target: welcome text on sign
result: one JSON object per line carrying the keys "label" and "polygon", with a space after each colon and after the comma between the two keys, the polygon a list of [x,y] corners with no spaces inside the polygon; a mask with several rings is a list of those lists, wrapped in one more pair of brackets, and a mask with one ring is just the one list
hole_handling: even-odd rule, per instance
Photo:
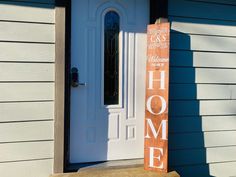
{"label": "welcome text on sign", "polygon": [[145,127],[145,149],[144,166],[146,170],[151,170],[156,171],[167,172],[168,146],[168,102],[169,80],[169,36],[170,27],[169,23],[159,23],[161,24],[150,25],[148,26],[147,37],[148,46],[147,49],[147,59],[146,82],[146,96]]}

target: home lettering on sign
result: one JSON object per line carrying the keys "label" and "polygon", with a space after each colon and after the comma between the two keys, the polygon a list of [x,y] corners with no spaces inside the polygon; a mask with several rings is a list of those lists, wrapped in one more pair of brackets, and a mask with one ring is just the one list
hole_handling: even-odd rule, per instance
{"label": "home lettering on sign", "polygon": [[160,24],[149,25],[147,32],[147,57],[146,80],[146,87],[145,128],[144,140],[145,144],[144,151],[144,168],[147,170],[166,172],[168,171],[168,109],[169,75],[169,53],[170,27],[169,23],[158,23]]}

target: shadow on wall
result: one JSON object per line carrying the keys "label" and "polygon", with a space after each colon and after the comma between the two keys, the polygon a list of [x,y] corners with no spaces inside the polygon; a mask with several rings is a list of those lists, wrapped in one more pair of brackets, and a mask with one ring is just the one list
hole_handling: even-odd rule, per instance
{"label": "shadow on wall", "polygon": [[[199,114],[200,113],[199,102],[197,99],[197,85],[195,82],[196,78],[195,73],[195,69],[193,65],[193,52],[191,51],[190,40],[190,35],[171,30],[171,41],[170,64],[170,93],[169,128],[169,163],[170,169],[175,170],[180,173],[181,177],[210,177],[209,168],[206,159],[206,150],[204,147],[204,136],[202,128],[202,120]],[[188,49],[184,54],[175,49],[177,45],[181,45]],[[191,167],[197,164],[203,164],[197,172],[196,169]],[[182,61],[186,64],[191,67],[180,67]],[[173,37],[173,34],[177,34],[178,37]]]}

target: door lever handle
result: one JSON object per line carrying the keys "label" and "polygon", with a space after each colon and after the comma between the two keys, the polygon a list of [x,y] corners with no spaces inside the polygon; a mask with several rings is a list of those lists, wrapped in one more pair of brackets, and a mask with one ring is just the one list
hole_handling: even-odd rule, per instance
{"label": "door lever handle", "polygon": [[80,83],[79,80],[79,76],[78,69],[75,67],[74,66],[71,70],[71,86],[74,87],[82,86],[86,86],[86,83]]}

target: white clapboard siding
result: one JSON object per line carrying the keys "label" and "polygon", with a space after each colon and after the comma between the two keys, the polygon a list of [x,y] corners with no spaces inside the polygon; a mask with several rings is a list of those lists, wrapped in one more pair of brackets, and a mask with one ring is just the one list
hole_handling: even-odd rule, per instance
{"label": "white clapboard siding", "polygon": [[18,102],[14,103],[0,103],[0,122],[6,122],[17,121],[17,122],[21,121],[25,121],[46,120],[53,119],[54,117],[54,102]]}
{"label": "white clapboard siding", "polygon": [[[228,161],[229,162],[236,161],[236,146],[231,146],[229,147],[219,147],[215,148],[197,149],[192,149],[174,150],[169,152],[169,162],[171,166],[180,165],[190,165],[206,163],[226,162]],[[194,156],[195,158],[192,157]]]}
{"label": "white clapboard siding", "polygon": [[171,52],[171,56],[170,65],[173,66],[193,67],[207,67],[226,68],[236,68],[236,53],[220,53],[200,52],[186,51],[176,50],[172,50]]}
{"label": "white clapboard siding", "polygon": [[174,100],[183,99],[196,99],[200,100],[207,99],[205,100],[218,99],[224,99],[222,100],[229,99],[236,99],[236,85],[231,85],[211,84],[171,84],[170,87],[170,99],[176,99]]}
{"label": "white clapboard siding", "polygon": [[[27,160],[40,159],[49,158],[53,158],[53,141],[42,141],[38,142],[34,142],[14,143],[10,143],[0,144],[0,162],[18,161]],[[37,152],[36,154],[36,150],[37,148]]]}
{"label": "white clapboard siding", "polygon": [[0,61],[15,61],[34,62],[54,62],[55,60],[55,45],[53,44],[48,44],[28,43],[16,43],[0,42]]}
{"label": "white clapboard siding", "polygon": [[171,44],[171,49],[191,50],[207,51],[222,52],[235,52],[236,50],[236,38],[229,37],[213,36],[205,36],[190,34],[179,33],[175,32],[176,33],[171,33],[171,41],[170,46]]}
{"label": "white clapboard siding", "polygon": [[228,162],[224,163],[225,162],[221,163],[203,164],[199,164],[191,166],[190,165],[186,166],[178,166],[174,167],[174,171],[175,169],[181,176],[192,177],[207,177],[211,176],[218,177],[235,177],[236,175],[235,169],[236,163],[236,162]]}
{"label": "white clapboard siding", "polygon": [[[179,1],[173,0],[169,0],[169,5],[168,14],[171,16],[194,17],[195,18],[218,19],[223,20],[234,20],[236,19],[236,15],[235,10],[236,12],[236,6],[222,6],[221,4],[207,3],[203,3],[195,1],[177,0]],[[213,9],[215,10],[210,10]]]}
{"label": "white clapboard siding", "polygon": [[45,81],[54,81],[54,64],[36,63],[0,63],[0,81]]}
{"label": "white clapboard siding", "polygon": [[35,101],[50,100],[54,100],[54,83],[0,83],[0,102],[15,101]]}
{"label": "white clapboard siding", "polygon": [[54,43],[55,41],[55,25],[47,24],[24,23],[13,22],[0,22],[0,41],[14,41],[39,42],[47,42]]}
{"label": "white clapboard siding", "polygon": [[40,4],[33,3],[33,4],[30,3],[16,2],[2,1],[0,4],[0,18],[1,20],[10,21],[14,21],[33,22],[52,23],[55,23],[55,14],[54,5]]}
{"label": "white clapboard siding", "polygon": [[207,177],[212,176],[223,177],[236,176],[236,140],[236,111],[235,107],[236,103],[235,97],[236,69],[236,12],[236,2],[232,0],[168,0],[169,6],[168,12],[171,25],[170,80],[170,84],[169,135],[169,161],[170,167],[178,172],[183,177]]}
{"label": "white clapboard siding", "polygon": [[217,163],[209,164],[209,167],[210,175],[214,176],[225,177],[235,177],[236,175],[235,169],[236,163],[236,162],[229,162],[225,163]]}
{"label": "white clapboard siding", "polygon": [[7,123],[1,123],[0,126],[0,142],[7,142],[26,141],[47,140],[52,140],[53,138],[53,132],[54,122],[52,121],[40,121],[36,122],[27,122]]}
{"label": "white clapboard siding", "polygon": [[207,115],[205,116],[222,115],[220,116],[229,115],[235,115],[236,113],[235,104],[236,106],[236,100],[215,100],[207,101],[209,100],[199,101],[190,100],[188,101],[183,101],[177,100],[179,101],[170,101],[170,113],[169,111],[170,116],[199,116]]}
{"label": "white clapboard siding", "polygon": [[190,19],[184,18],[186,19],[178,18],[172,18],[171,26],[171,30],[174,32],[183,33],[195,34],[208,35],[230,36],[236,36],[236,22],[232,23],[231,21],[231,25],[219,24],[209,24],[209,21],[203,20]]}
{"label": "white clapboard siding", "polygon": [[184,133],[170,134],[169,137],[169,148],[173,150],[174,149],[183,149],[202,148],[206,147],[208,148],[224,146],[236,146],[236,140],[235,142],[236,136],[236,131],[219,131],[215,132],[200,132]]}
{"label": "white clapboard siding", "polygon": [[236,130],[236,116],[201,116],[203,117],[195,116],[192,117],[170,117],[169,126],[170,127],[169,129],[170,133],[176,133],[184,132],[186,133],[191,132],[195,132],[214,131],[225,131]]}
{"label": "white clapboard siding", "polygon": [[236,70],[234,69],[227,69],[207,68],[181,68],[177,67],[179,68],[171,68],[170,73],[170,82],[173,83],[204,83],[220,84],[224,84],[222,83],[228,84],[230,83],[235,84],[236,82]]}
{"label": "white clapboard siding", "polygon": [[46,159],[44,160],[26,161],[16,162],[4,163],[0,163],[0,168],[1,176],[4,177],[48,177],[53,171],[53,159]]}
{"label": "white clapboard siding", "polygon": [[221,100],[223,101],[218,100],[216,101],[201,101],[200,104],[200,114],[203,115],[229,115],[236,114],[236,108],[235,110],[236,100]]}

